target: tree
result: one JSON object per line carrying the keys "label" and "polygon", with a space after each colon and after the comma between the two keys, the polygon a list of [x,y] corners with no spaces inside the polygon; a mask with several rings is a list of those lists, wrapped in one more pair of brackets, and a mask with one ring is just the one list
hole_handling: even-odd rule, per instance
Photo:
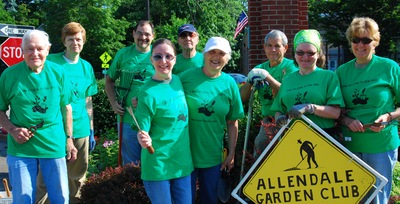
{"label": "tree", "polygon": [[373,18],[378,24],[380,29],[381,37],[380,45],[376,48],[376,53],[381,56],[392,57],[397,52],[396,47],[397,41],[400,36],[400,6],[396,0],[378,0],[374,1],[354,0],[326,0],[322,1],[318,0],[309,0],[309,21],[310,27],[324,32],[322,34],[325,39],[335,47],[343,46],[345,53],[345,62],[355,57],[350,53],[349,45],[345,37],[346,30],[353,18],[357,16],[361,17],[363,16]]}
{"label": "tree", "polygon": [[99,58],[105,51],[113,57],[118,50],[125,45],[121,43],[125,38],[125,34],[129,24],[123,16],[121,19],[115,19],[113,14],[120,5],[120,0],[88,0],[84,1],[78,0],[71,0],[67,1],[61,0],[53,0],[46,3],[43,7],[43,9],[46,14],[44,21],[43,21],[45,30],[50,36],[52,44],[52,52],[60,52],[64,50],[64,47],[61,41],[61,29],[66,24],[73,21],[81,23],[84,28],[85,28],[87,36],[87,41],[81,54],[82,57],[90,62],[97,73],[102,70],[101,66],[102,62]]}

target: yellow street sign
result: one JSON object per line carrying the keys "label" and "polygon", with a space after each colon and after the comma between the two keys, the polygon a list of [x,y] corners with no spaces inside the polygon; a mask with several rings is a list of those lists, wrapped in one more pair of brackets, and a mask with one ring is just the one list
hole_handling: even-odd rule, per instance
{"label": "yellow street sign", "polygon": [[102,59],[103,64],[105,64],[111,60],[113,58],[106,52],[104,52],[100,57],[101,61]]}
{"label": "yellow street sign", "polygon": [[301,120],[295,120],[291,126],[265,159],[258,168],[248,180],[243,189],[244,194],[255,203],[294,203],[299,204],[303,203],[312,204],[331,203],[329,204],[339,203],[354,204],[359,203],[376,182],[375,176],[362,165],[353,159],[341,149],[335,145],[308,124]]}
{"label": "yellow street sign", "polygon": [[102,68],[106,69],[109,68],[109,64],[102,64]]}

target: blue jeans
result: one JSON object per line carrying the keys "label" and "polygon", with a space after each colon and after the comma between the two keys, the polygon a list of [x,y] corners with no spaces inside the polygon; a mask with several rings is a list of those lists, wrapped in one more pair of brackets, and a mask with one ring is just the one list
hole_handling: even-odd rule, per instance
{"label": "blue jeans", "polygon": [[190,189],[191,183],[191,179],[190,175],[185,177],[168,180],[162,181],[143,181],[146,192],[151,201],[152,204],[189,204],[192,199],[192,194]]}
{"label": "blue jeans", "polygon": [[[397,163],[398,152],[397,148],[387,152],[374,154],[362,153],[353,153],[358,157],[383,176],[388,179],[388,182],[383,188],[381,193],[380,191],[371,203],[372,204],[387,204],[390,197],[391,187],[392,189],[392,183],[393,171],[396,161]],[[376,186],[380,185],[380,180],[377,179]],[[372,194],[373,189],[367,194],[367,197]]]}
{"label": "blue jeans", "polygon": [[67,172],[66,162],[65,157],[57,159],[37,158],[27,158],[8,155],[7,160],[10,182],[12,187],[13,201],[14,204],[21,204],[34,203],[36,198],[36,183],[39,167],[40,166],[44,182],[47,187],[48,197],[51,203],[63,204],[62,203],[69,204],[69,196]]}
{"label": "blue jeans", "polygon": [[198,178],[199,186],[199,195],[200,203],[203,204],[214,204],[218,203],[218,181],[221,174],[220,167],[221,169],[221,164],[219,164],[219,165],[208,168],[195,168],[191,175],[192,183],[192,203],[197,203],[195,202],[196,194],[196,182]]}
{"label": "blue jeans", "polygon": [[[122,128],[122,150],[121,148],[122,159],[123,165],[125,165],[132,162],[137,165],[138,165],[141,158],[141,152],[142,148],[140,144],[137,139],[137,131],[132,130],[132,129],[129,123],[123,123]],[[118,125],[118,132],[119,130],[119,123]]]}

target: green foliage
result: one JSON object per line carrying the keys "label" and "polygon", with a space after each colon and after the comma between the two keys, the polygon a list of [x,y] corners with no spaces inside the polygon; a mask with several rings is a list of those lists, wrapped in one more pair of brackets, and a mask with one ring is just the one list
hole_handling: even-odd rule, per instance
{"label": "green foliage", "polygon": [[393,187],[392,186],[391,196],[400,195],[400,164],[398,161],[395,165],[395,166],[393,174],[393,179],[392,183]]}
{"label": "green foliage", "polygon": [[116,128],[116,117],[108,100],[105,90],[105,79],[103,78],[104,79],[97,80],[98,88],[98,93],[92,97],[93,105],[94,123],[94,127],[95,135],[102,135],[112,128]]}
{"label": "green foliage", "polygon": [[[15,21],[12,16],[10,12],[9,12],[5,9],[0,9],[0,22],[4,23],[13,24],[15,23]],[[0,6],[1,8],[5,8],[5,4],[1,1],[0,2]]]}
{"label": "green foliage", "polygon": [[336,47],[343,46],[345,53],[345,62],[355,57],[349,52],[349,45],[345,37],[345,33],[353,18],[357,16],[362,17],[369,17],[375,20],[378,24],[380,28],[381,38],[380,45],[375,49],[378,55],[389,57],[395,53],[394,45],[399,36],[398,31],[400,27],[400,4],[394,2],[397,1],[379,0],[374,1],[356,0],[345,0],[347,1],[331,0],[324,1],[316,0],[309,0],[309,23],[310,27],[324,32],[322,34],[325,39]]}
{"label": "green foliage", "polygon": [[88,176],[104,171],[107,168],[113,168],[118,166],[118,151],[119,147],[118,134],[114,129],[111,129],[104,134],[97,138],[97,144],[95,148],[89,156]]}
{"label": "green foliage", "polygon": [[142,180],[140,178],[140,168],[136,166],[132,163],[121,167],[112,168],[108,168],[104,171],[98,174],[92,175],[85,183],[81,190],[81,203],[86,204],[98,203],[107,204],[112,204],[116,203],[121,204],[128,204],[132,203],[141,204],[145,204],[150,203],[150,201],[146,194],[143,184]]}

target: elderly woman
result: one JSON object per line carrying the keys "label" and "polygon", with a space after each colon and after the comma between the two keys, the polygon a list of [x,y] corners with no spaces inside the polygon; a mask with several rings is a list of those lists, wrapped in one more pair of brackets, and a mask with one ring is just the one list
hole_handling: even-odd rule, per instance
{"label": "elderly woman", "polygon": [[400,99],[400,82],[399,84],[400,69],[398,64],[392,60],[374,55],[375,49],[379,44],[380,38],[379,28],[377,24],[373,19],[364,17],[358,17],[353,19],[346,32],[346,37],[356,58],[338,67],[337,71],[346,108],[348,109],[347,114],[343,116],[342,122],[343,126],[344,144],[347,148],[382,175],[388,179],[388,183],[384,187],[382,192],[379,192],[373,203],[387,204],[389,200],[392,183],[392,175],[394,166],[397,160],[397,149],[400,143],[398,133],[397,122],[392,120],[400,115],[400,110],[394,106]]}
{"label": "elderly woman", "polygon": [[[189,125],[191,150],[195,169],[192,175],[192,194],[194,203],[196,184],[197,179],[199,179],[200,196],[200,203],[218,203],[217,188],[217,181],[221,174],[221,170],[225,169],[229,170],[233,167],[236,144],[238,133],[238,119],[243,118],[244,113],[238,87],[233,78],[221,71],[231,58],[231,49],[229,43],[225,38],[219,37],[212,37],[207,42],[204,51],[204,66],[200,69],[190,69],[180,74],[180,76],[187,100],[189,111]],[[229,153],[223,162],[222,159],[223,142],[225,134],[226,129],[229,141]]]}
{"label": "elderly woman", "polygon": [[290,74],[286,76],[281,85],[280,90],[271,108],[274,111],[276,111],[275,117],[278,125],[284,125],[287,121],[286,113],[291,118],[299,117],[304,114],[317,125],[329,134],[333,136],[338,135],[335,125],[335,119],[338,119],[340,115],[340,107],[344,105],[339,85],[338,79],[334,72],[317,67],[317,60],[325,58],[321,46],[321,37],[318,31],[314,30],[301,30],[295,35],[294,42],[294,51],[295,65],[299,67],[299,71]]}

